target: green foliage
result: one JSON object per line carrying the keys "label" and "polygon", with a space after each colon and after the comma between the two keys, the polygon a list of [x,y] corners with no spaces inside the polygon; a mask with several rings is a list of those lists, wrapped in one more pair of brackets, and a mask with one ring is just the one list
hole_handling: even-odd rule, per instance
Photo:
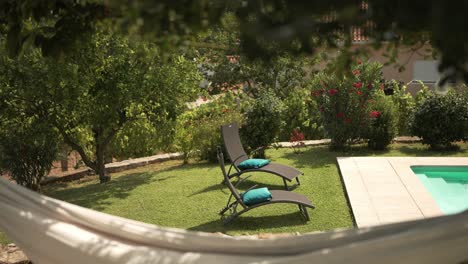
{"label": "green foliage", "polygon": [[40,1],[21,0],[17,1],[0,1],[0,33],[7,36],[6,46],[10,55],[18,55],[34,46],[39,48],[44,55],[50,55],[58,57],[66,52],[70,52],[70,47],[84,36],[82,35],[89,32],[97,21],[103,17],[105,7],[95,1],[82,1],[48,0]]}
{"label": "green foliage", "polygon": [[415,105],[419,105],[424,102],[427,98],[433,95],[433,93],[422,81],[418,81],[418,82],[421,86],[421,88],[416,95],[415,99],[414,97],[415,103]]}
{"label": "green foliage", "polygon": [[266,90],[283,99],[300,87],[307,81],[307,76],[305,70],[308,64],[308,60],[304,57],[298,58],[285,54],[285,55],[277,57],[269,61],[255,60],[250,60],[244,56],[228,57],[220,57],[215,61],[213,57],[209,57],[206,66],[204,67],[215,73],[206,76],[214,89],[211,93],[215,93],[231,87],[242,85],[244,92],[255,98],[259,97],[261,93]]}
{"label": "green foliage", "polygon": [[109,153],[114,157],[118,159],[122,159],[135,158],[154,155],[159,151],[165,151],[170,150],[174,137],[173,133],[175,122],[169,120],[160,125],[156,126],[143,116],[143,117],[133,122],[125,124],[121,130],[117,133],[116,137],[112,140]]}
{"label": "green foliage", "polygon": [[383,95],[383,93],[379,92],[374,101],[369,106],[370,111],[369,114],[369,124],[367,133],[368,145],[371,149],[378,150],[383,150],[391,143],[393,139],[396,135],[397,127],[397,121],[396,108],[394,104],[392,99],[387,96]]}
{"label": "green foliage", "polygon": [[433,94],[428,97],[417,105],[412,116],[411,123],[411,130],[414,135],[422,138],[422,142],[429,145],[433,149],[444,149],[452,147],[453,142],[467,139],[468,121],[468,103],[467,98],[452,91],[445,95],[439,95]]}
{"label": "green foliage", "polygon": [[[57,129],[65,142],[80,153],[84,163],[98,173],[102,182],[109,180],[105,173],[104,162],[109,150],[110,143],[124,126],[144,118],[157,126],[175,118],[183,109],[186,101],[192,100],[196,95],[200,78],[195,62],[187,60],[180,56],[173,56],[170,61],[161,62],[157,49],[152,45],[143,43],[133,45],[126,39],[117,35],[98,32],[75,48],[63,62],[43,58],[35,51],[13,60],[3,56],[4,64],[8,66],[1,73],[5,89],[0,97],[4,100],[18,100],[32,102],[25,111],[26,115],[34,116],[38,115]],[[142,151],[130,151],[128,157]]]}
{"label": "green foliage", "polygon": [[222,24],[210,30],[205,34],[198,35],[199,40],[207,45],[199,47],[200,55],[204,58],[203,68],[205,72],[205,78],[210,82],[209,91],[212,94],[216,94],[232,88],[240,88],[247,94],[255,98],[259,96],[263,91],[267,90],[273,93],[278,97],[283,99],[307,82],[309,78],[306,70],[314,61],[313,56],[293,56],[287,53],[283,53],[268,60],[254,59],[249,59],[242,48],[242,43],[238,41],[241,31],[238,18],[233,13],[229,13],[223,17]]}
{"label": "green foliage", "polygon": [[309,90],[307,89],[296,88],[288,94],[288,95],[283,101],[284,107],[281,118],[282,124],[279,137],[279,141],[288,141],[291,133],[294,129],[301,131],[307,140],[314,139],[323,138],[323,129],[321,123],[320,111],[318,111],[317,102],[311,99]]}
{"label": "green foliage", "polygon": [[242,43],[243,53],[251,57],[271,58],[286,51],[293,53],[310,53],[324,47],[339,47],[347,51],[342,54],[353,55],[351,49],[353,37],[351,28],[361,28],[376,48],[387,45],[389,62],[396,63],[399,47],[404,45],[412,48],[421,47],[428,43],[435,48],[441,61],[440,70],[446,70],[452,78],[461,77],[468,80],[468,71],[463,67],[468,59],[468,52],[465,47],[465,29],[468,23],[464,18],[468,5],[464,0],[454,3],[446,1],[417,1],[408,6],[395,1],[370,0],[364,5],[357,1],[313,1],[305,3],[300,1],[180,1],[161,0],[157,2],[146,0],[132,2],[119,0],[111,1],[20,0],[0,2],[0,28],[3,34],[7,35],[10,49],[14,55],[28,47],[35,45],[58,54],[68,50],[69,46],[79,39],[101,21],[114,30],[122,30],[127,33],[143,35],[167,49],[191,44],[204,45],[193,38],[193,33],[204,32],[210,27],[223,24],[224,13],[228,10],[238,19],[239,37],[234,41]]}
{"label": "green foliage", "polygon": [[269,92],[264,92],[251,104],[245,113],[245,122],[240,131],[243,143],[247,145],[249,151],[259,149],[254,154],[255,157],[261,158],[265,158],[265,148],[271,144],[279,134],[281,125],[281,117],[284,106],[280,99],[279,99],[273,94]]}
{"label": "green foliage", "polygon": [[184,163],[188,162],[189,157],[196,156],[203,160],[207,160],[211,162],[217,162],[217,147],[223,145],[220,132],[220,126],[228,123],[235,122],[242,125],[242,118],[240,106],[238,103],[239,99],[237,95],[229,93],[213,98],[213,102],[207,103],[186,112],[179,116],[175,131],[175,139],[176,149],[180,151],[184,154]]}
{"label": "green foliage", "polygon": [[7,119],[2,118],[0,121],[0,169],[9,174],[19,184],[35,191],[41,191],[40,184],[43,177],[47,175],[51,168],[53,162],[57,156],[60,140],[56,131],[46,123],[35,118],[19,117],[21,116],[11,117]]}
{"label": "green foliage", "polygon": [[367,128],[368,116],[367,110],[369,102],[373,99],[376,92],[380,88],[381,72],[382,65],[378,63],[364,63],[358,62],[353,65],[348,76],[337,73],[320,73],[316,75],[312,83],[312,92],[318,104],[319,109],[322,115],[323,125],[326,133],[331,139],[331,148],[340,149],[344,148],[346,145],[364,137]]}
{"label": "green foliage", "polygon": [[391,85],[394,89],[394,93],[391,97],[396,108],[397,126],[397,134],[401,136],[410,135],[411,133],[408,126],[409,124],[409,118],[415,106],[415,98],[410,94],[406,90],[407,85],[401,85],[395,81],[391,81]]}

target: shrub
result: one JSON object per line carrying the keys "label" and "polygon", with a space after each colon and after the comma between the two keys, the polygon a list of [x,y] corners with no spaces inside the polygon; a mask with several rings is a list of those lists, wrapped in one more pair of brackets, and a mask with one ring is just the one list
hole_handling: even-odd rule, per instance
{"label": "shrub", "polygon": [[135,121],[125,124],[112,141],[109,152],[114,157],[120,159],[136,158],[153,155],[160,151],[165,151],[170,150],[174,137],[173,132],[175,124],[175,121],[171,120],[165,120],[163,124],[158,124],[157,127],[153,124],[144,116]]}
{"label": "shrub", "polygon": [[261,158],[265,158],[265,148],[270,144],[274,142],[274,140],[279,134],[281,123],[281,116],[283,108],[283,104],[276,96],[269,92],[265,92],[256,99],[254,103],[249,106],[245,114],[245,124],[241,129],[241,135],[243,139],[243,143],[247,145],[247,151],[250,151],[258,149],[254,154],[255,157]]}
{"label": "shrub", "polygon": [[317,74],[312,83],[312,94],[316,99],[322,116],[322,120],[325,132],[331,139],[331,143],[330,147],[333,149],[343,149],[345,145],[353,142],[363,137],[366,131],[367,112],[369,100],[373,98],[376,91],[382,88],[380,83],[381,77],[381,69],[382,65],[378,63],[357,63],[352,66],[350,76],[345,76],[335,73],[329,74],[321,73]]}
{"label": "shrub", "polygon": [[401,136],[407,135],[411,134],[409,127],[409,118],[415,106],[415,98],[410,94],[406,90],[407,85],[402,85],[395,81],[393,81],[389,84],[392,85],[394,90],[394,94],[391,97],[395,106],[395,115],[397,122],[396,126],[397,134]]}
{"label": "shrub", "polygon": [[30,189],[36,191],[40,191],[40,184],[42,179],[50,170],[53,162],[57,156],[59,148],[59,136],[51,127],[44,123],[32,118],[25,119],[3,120],[0,127],[0,168],[4,171],[8,172],[17,183]]}
{"label": "shrub", "polygon": [[468,104],[465,97],[451,91],[446,95],[441,95],[431,94],[417,105],[411,119],[411,130],[414,135],[422,138],[422,143],[430,145],[430,149],[446,149],[452,147],[453,142],[461,140],[466,140],[468,116]]}
{"label": "shrub", "polygon": [[395,107],[393,104],[392,98],[390,98],[379,93],[374,102],[369,105],[369,124],[367,133],[368,145],[371,149],[382,150],[386,148],[392,141],[396,134],[396,125],[397,121]]}
{"label": "shrub", "polygon": [[317,109],[317,104],[315,100],[311,100],[309,96],[309,92],[307,89],[297,88],[288,94],[288,96],[283,100],[284,108],[282,114],[282,125],[279,137],[280,141],[288,141],[292,130],[297,129],[301,131],[307,139],[312,139],[323,138],[323,130],[320,118],[320,113]]}
{"label": "shrub", "polygon": [[229,93],[217,99],[212,102],[202,105],[194,109],[188,111],[179,116],[177,121],[174,140],[176,149],[184,154],[184,162],[186,163],[191,156],[212,162],[217,162],[216,152],[218,147],[223,145],[220,132],[220,126],[232,122],[237,122],[240,126],[242,123],[242,117],[237,102],[237,96]]}

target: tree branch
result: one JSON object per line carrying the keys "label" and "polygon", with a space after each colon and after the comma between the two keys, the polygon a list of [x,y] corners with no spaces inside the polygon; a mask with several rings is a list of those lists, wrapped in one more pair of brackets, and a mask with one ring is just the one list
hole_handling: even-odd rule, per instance
{"label": "tree branch", "polygon": [[55,121],[54,124],[57,129],[62,136],[66,144],[67,144],[79,153],[83,161],[87,166],[96,171],[97,171],[97,163],[92,161],[88,156],[84,150],[78,143],[74,142],[71,138],[65,131],[62,127],[60,127]]}

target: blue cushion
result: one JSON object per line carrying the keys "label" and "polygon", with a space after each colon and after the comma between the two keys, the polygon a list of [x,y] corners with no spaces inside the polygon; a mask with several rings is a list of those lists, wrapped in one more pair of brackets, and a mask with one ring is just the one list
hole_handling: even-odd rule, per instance
{"label": "blue cushion", "polygon": [[260,168],[270,163],[270,160],[264,159],[248,159],[246,160],[241,162],[238,166],[240,169],[245,169]]}
{"label": "blue cushion", "polygon": [[271,200],[272,196],[270,192],[267,187],[262,187],[264,188],[259,188],[250,190],[245,193],[242,194],[242,199],[245,205],[251,205]]}

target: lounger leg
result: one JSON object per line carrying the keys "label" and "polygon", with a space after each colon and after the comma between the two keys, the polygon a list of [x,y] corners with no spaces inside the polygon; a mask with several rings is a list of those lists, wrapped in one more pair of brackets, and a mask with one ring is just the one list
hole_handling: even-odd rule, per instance
{"label": "lounger leg", "polygon": [[300,185],[301,184],[299,178],[300,177],[296,177],[297,185]]}
{"label": "lounger leg", "polygon": [[290,190],[288,187],[286,180],[286,179],[283,178],[283,182],[284,184],[285,190],[288,190],[286,191]]}
{"label": "lounger leg", "polygon": [[302,207],[304,215],[306,219],[306,221],[310,221],[310,217],[306,207],[304,205],[300,206]]}
{"label": "lounger leg", "polygon": [[232,204],[229,205],[225,207],[220,210],[219,215],[224,215],[224,213],[232,207]]}
{"label": "lounger leg", "polygon": [[304,205],[300,204],[298,204],[299,209],[301,214],[305,219],[306,221],[310,221],[310,217],[308,213],[307,209]]}

